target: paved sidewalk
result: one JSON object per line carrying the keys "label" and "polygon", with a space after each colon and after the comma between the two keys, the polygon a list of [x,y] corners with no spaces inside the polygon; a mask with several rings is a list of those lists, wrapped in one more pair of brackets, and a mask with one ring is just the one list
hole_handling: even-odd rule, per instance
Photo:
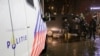
{"label": "paved sidewalk", "polygon": [[88,39],[84,41],[80,41],[68,43],[61,42],[61,40],[53,40],[53,38],[49,44],[48,42],[48,48],[46,54],[42,55],[43,56],[100,56],[100,36],[96,36],[96,39],[95,40],[91,39]]}

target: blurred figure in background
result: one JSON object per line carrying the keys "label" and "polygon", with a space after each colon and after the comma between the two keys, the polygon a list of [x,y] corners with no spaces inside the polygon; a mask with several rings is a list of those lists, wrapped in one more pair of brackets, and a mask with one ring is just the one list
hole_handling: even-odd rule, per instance
{"label": "blurred figure in background", "polygon": [[91,21],[90,22],[89,27],[89,31],[90,35],[89,37],[91,40],[92,35],[95,41],[95,38],[96,26],[97,15],[95,13]]}
{"label": "blurred figure in background", "polygon": [[80,32],[81,37],[85,38],[83,39],[85,40],[88,33],[88,29],[87,24],[85,20],[86,19],[81,19],[80,22],[80,28],[81,34]]}
{"label": "blurred figure in background", "polygon": [[86,19],[84,15],[83,14],[82,12],[80,15],[80,24],[79,22],[80,26],[80,37],[82,37],[82,39],[86,40],[86,38],[88,34],[88,22],[87,24]]}

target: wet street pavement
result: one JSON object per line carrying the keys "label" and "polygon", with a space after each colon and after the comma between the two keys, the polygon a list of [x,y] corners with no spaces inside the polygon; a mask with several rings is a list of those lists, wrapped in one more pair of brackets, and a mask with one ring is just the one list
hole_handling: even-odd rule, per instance
{"label": "wet street pavement", "polygon": [[56,39],[48,38],[48,45],[46,54],[41,55],[44,56],[100,56],[100,36],[96,36],[96,39],[95,40],[91,39],[88,39],[84,41],[84,40],[77,41],[71,42],[67,43],[69,42],[64,42],[60,39]]}

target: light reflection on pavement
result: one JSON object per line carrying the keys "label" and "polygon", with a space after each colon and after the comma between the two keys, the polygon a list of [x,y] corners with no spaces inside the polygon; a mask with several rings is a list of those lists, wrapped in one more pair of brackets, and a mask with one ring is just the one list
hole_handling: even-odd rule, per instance
{"label": "light reflection on pavement", "polygon": [[84,40],[76,42],[66,43],[63,42],[59,39],[53,39],[47,38],[49,39],[48,42],[49,40],[48,44],[47,55],[50,56],[100,56],[100,36],[96,36],[98,37],[94,40],[87,39],[86,41],[82,41]]}
{"label": "light reflection on pavement", "polygon": [[95,42],[94,40],[95,45],[94,45],[96,49],[95,52],[95,56],[100,56],[100,39],[98,35],[97,37],[99,38],[96,38]]}

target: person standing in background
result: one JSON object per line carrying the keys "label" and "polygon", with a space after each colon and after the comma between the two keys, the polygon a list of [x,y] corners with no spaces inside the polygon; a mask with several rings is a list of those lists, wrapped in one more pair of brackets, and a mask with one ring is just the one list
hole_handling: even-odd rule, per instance
{"label": "person standing in background", "polygon": [[89,37],[91,40],[92,35],[95,41],[95,38],[96,26],[97,15],[95,14],[90,22],[89,27],[90,28],[89,31],[90,35]]}

